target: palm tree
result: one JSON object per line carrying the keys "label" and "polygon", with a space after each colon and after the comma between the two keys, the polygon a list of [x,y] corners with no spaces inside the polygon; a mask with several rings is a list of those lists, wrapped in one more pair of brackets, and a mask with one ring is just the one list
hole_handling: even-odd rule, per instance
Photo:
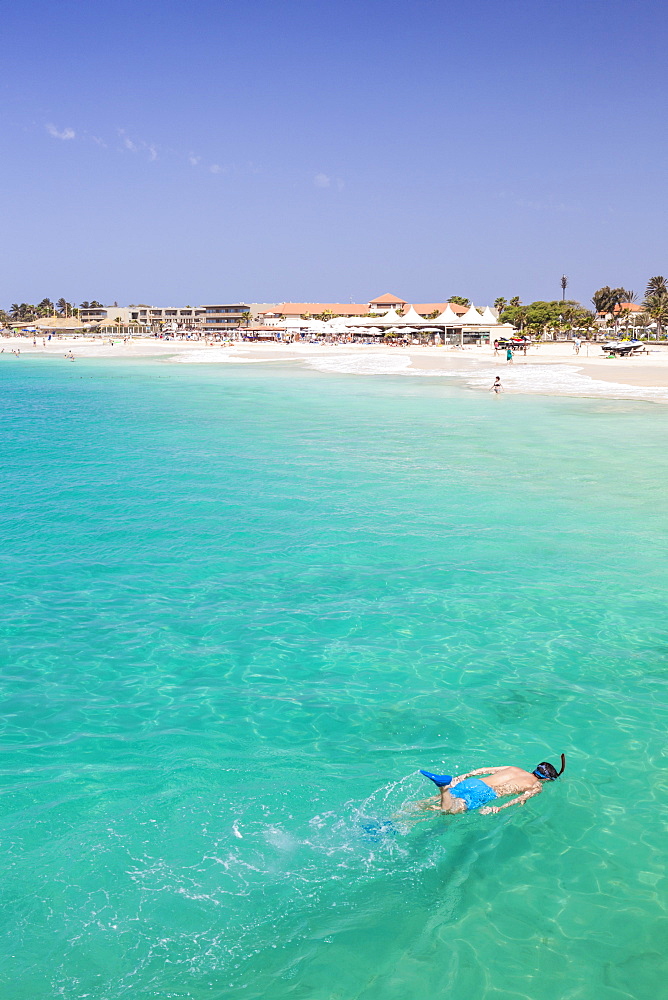
{"label": "palm tree", "polygon": [[649,279],[645,294],[646,300],[656,295],[668,295],[668,288],[666,280],[663,276],[657,276]]}
{"label": "palm tree", "polygon": [[595,308],[597,313],[606,315],[612,312],[613,306],[613,302],[612,289],[608,286],[603,286],[594,293],[591,300]]}
{"label": "palm tree", "polygon": [[594,293],[592,300],[597,312],[607,318],[609,316],[613,318],[614,322],[615,332],[617,327],[617,317],[622,303],[629,300],[626,296],[635,294],[621,287],[613,288],[609,286],[603,286]]}
{"label": "palm tree", "polygon": [[511,298],[509,303],[510,307],[517,308],[521,306],[521,298],[518,296],[513,296],[515,297]]}
{"label": "palm tree", "polygon": [[250,324],[252,319],[252,313],[249,311],[244,311],[241,315],[240,320],[247,329]]}
{"label": "palm tree", "polygon": [[499,315],[506,309],[507,305],[507,300],[503,297],[497,297],[494,302],[494,306],[497,311]]}
{"label": "palm tree", "polygon": [[526,322],[527,316],[527,311],[526,307],[518,306],[514,318],[513,323],[519,330],[521,332]]}
{"label": "palm tree", "polygon": [[[24,302],[17,306],[17,319],[22,322],[26,322],[35,318],[37,310],[35,306]],[[12,312],[14,309],[15,303],[12,307]]]}
{"label": "palm tree", "polygon": [[13,303],[10,307],[10,316],[12,319],[19,320],[20,318],[20,305],[17,303]]}
{"label": "palm tree", "polygon": [[565,300],[565,294],[568,283],[568,278],[565,274],[561,276],[560,282],[562,291],[562,302],[566,301]]}
{"label": "palm tree", "polygon": [[69,316],[69,311],[71,307],[69,302],[64,298],[62,297],[57,300],[56,307],[57,310],[60,315],[65,317]]}
{"label": "palm tree", "polygon": [[645,307],[650,319],[654,321],[657,325],[657,341],[661,338],[663,332],[663,328],[668,325],[668,295],[657,294],[647,298],[645,302]]}
{"label": "palm tree", "polygon": [[468,308],[471,304],[470,299],[460,296],[455,295],[450,297],[448,301],[451,303],[458,304],[464,307]]}

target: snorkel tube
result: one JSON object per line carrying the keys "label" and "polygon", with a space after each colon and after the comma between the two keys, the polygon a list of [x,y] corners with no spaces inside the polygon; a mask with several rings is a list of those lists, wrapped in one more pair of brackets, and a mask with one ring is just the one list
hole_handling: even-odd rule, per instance
{"label": "snorkel tube", "polygon": [[540,780],[545,780],[554,781],[565,771],[565,756],[562,752],[561,756],[561,769],[557,772],[555,767],[550,762],[541,762],[532,773]]}

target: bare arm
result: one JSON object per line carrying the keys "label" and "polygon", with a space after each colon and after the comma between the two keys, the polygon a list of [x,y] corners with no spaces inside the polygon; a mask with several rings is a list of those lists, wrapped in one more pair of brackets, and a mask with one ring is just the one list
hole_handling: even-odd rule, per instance
{"label": "bare arm", "polygon": [[540,785],[523,793],[519,796],[497,807],[491,806],[487,806],[480,809],[480,813],[486,814],[497,813],[503,809],[507,808],[514,805],[523,805],[532,797],[538,794],[542,791],[542,787]]}

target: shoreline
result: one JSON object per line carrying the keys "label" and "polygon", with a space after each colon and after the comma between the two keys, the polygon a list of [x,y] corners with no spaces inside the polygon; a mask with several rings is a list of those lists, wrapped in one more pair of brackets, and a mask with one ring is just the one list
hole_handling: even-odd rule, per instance
{"label": "shoreline", "polygon": [[169,363],[214,364],[274,362],[279,360],[304,363],[306,367],[324,372],[347,374],[379,374],[421,377],[459,377],[472,389],[486,391],[496,375],[500,375],[504,391],[509,393],[584,396],[617,399],[632,399],[668,403],[668,348],[657,347],[631,359],[606,359],[599,344],[583,344],[578,356],[569,342],[539,344],[531,348],[526,357],[518,353],[511,365],[501,356],[494,357],[493,348],[469,346],[462,348],[368,345],[349,343],[322,344],[314,343],[241,342],[229,345],[137,338],[127,343],[72,337],[33,346],[31,338],[3,338],[1,346],[5,355],[20,348],[20,361],[32,356],[61,357],[72,350],[76,358],[161,359]]}

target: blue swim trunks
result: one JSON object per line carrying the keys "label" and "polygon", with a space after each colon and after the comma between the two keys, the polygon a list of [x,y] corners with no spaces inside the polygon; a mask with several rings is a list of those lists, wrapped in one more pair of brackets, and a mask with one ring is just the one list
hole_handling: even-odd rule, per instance
{"label": "blue swim trunks", "polygon": [[477,778],[468,778],[460,782],[451,788],[449,793],[454,797],[461,798],[466,804],[468,810],[474,810],[497,798],[496,792],[488,785],[483,781]]}

